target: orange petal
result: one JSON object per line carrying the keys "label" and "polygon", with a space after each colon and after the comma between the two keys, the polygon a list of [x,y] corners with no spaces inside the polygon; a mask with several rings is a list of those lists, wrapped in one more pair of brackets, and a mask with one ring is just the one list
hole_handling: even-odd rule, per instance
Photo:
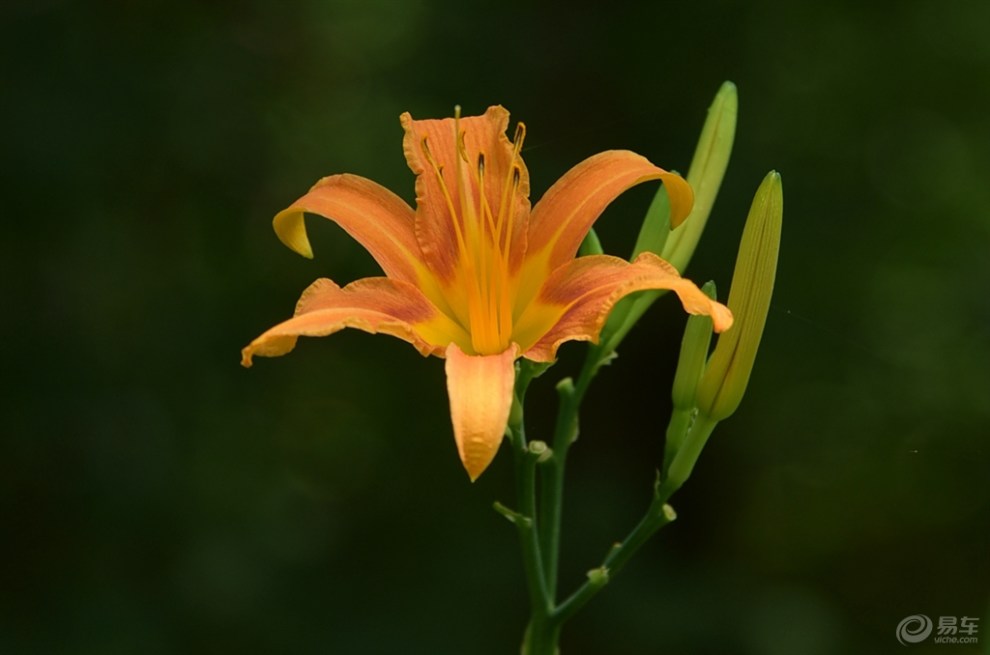
{"label": "orange petal", "polygon": [[560,344],[568,340],[596,341],[611,309],[619,299],[636,291],[651,289],[669,289],[676,293],[688,313],[712,316],[715,331],[720,332],[730,328],[733,318],[727,307],[710,299],[691,281],[681,277],[673,266],[651,253],[643,253],[632,263],[611,256],[601,255],[578,258],[554,271],[534,301],[520,319],[512,337],[521,345],[525,357],[537,361],[553,361]]}
{"label": "orange petal", "polygon": [[[689,184],[679,176],[655,166],[642,156],[629,151],[615,150],[600,153],[581,162],[560,178],[534,207],[530,222],[527,263],[522,279],[542,279],[551,271],[573,258],[593,223],[614,199],[633,186],[651,180],[661,179],[666,186],[671,203],[671,222],[673,226],[679,225],[690,212],[693,202],[693,193]],[[520,300],[525,304],[537,290],[530,287],[522,289]]]}
{"label": "orange petal", "polygon": [[383,333],[398,337],[412,344],[424,355],[442,356],[447,345],[453,341],[470,344],[470,338],[464,330],[436,308],[416,287],[404,282],[387,278],[368,278],[359,280],[341,288],[330,280],[323,278],[317,280],[304,291],[297,304],[294,317],[268,330],[242,350],[242,366],[251,367],[253,356],[280,356],[294,349],[298,336],[327,336],[349,326],[371,333]]}
{"label": "orange petal", "polygon": [[384,187],[362,177],[346,174],[324,177],[306,194],[274,217],[273,226],[280,240],[291,249],[308,258],[313,257],[303,218],[305,212],[318,214],[338,224],[370,253],[389,277],[416,284],[419,278],[421,254],[415,236],[413,211],[406,202]]}
{"label": "orange petal", "polygon": [[[524,254],[529,212],[529,178],[527,170],[521,159],[513,156],[513,145],[505,135],[510,113],[501,106],[492,106],[481,116],[458,118],[457,128],[463,133],[461,157],[455,139],[455,119],[414,120],[408,112],[402,114],[400,120],[405,132],[403,147],[409,167],[416,176],[417,211],[415,221],[417,238],[425,259],[434,273],[443,280],[452,281],[460,253],[457,230],[466,235],[476,228],[484,232],[484,224],[470,227],[464,223],[457,173],[460,166],[468,183],[464,187],[470,197],[463,198],[476,214],[481,200],[478,183],[479,157],[483,157],[484,197],[492,213],[497,216],[505,199],[514,212],[511,253],[517,265]],[[507,184],[513,184],[513,167],[519,171],[519,181],[514,194],[503,194]],[[485,222],[484,216],[477,216],[478,221]]]}
{"label": "orange petal", "polygon": [[514,363],[519,349],[514,345],[501,354],[482,356],[467,356],[456,343],[451,343],[446,349],[446,367],[447,383],[454,434],[460,458],[472,482],[476,480],[492,461],[503,439],[512,403],[514,379]]}

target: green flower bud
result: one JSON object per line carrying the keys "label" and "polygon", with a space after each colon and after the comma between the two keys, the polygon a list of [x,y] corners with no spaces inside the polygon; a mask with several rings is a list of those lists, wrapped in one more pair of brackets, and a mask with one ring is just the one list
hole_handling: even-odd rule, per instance
{"label": "green flower bud", "polygon": [[711,105],[686,178],[694,192],[694,207],[685,222],[671,232],[660,255],[682,273],[692,257],[708,219],[727,167],[733,145],[738,109],[738,98],[735,85],[728,81],[723,84]]}
{"label": "green flower bud", "polygon": [[734,314],[734,326],[720,336],[697,390],[697,405],[701,413],[715,421],[723,420],[736,410],[745,392],[765,325],[774,283],[780,242],[783,208],[781,176],[773,170],[764,179],[756,193],[743,232],[727,305]]}
{"label": "green flower bud", "polygon": [[[735,85],[728,81],[723,83],[710,107],[686,178],[694,192],[694,204],[691,213],[679,227],[671,230],[669,200],[665,187],[661,186],[649,208],[639,233],[631,259],[646,251],[656,253],[683,273],[695,250],[708,219],[727,167],[735,134],[738,99]],[[633,326],[663,291],[644,291],[623,299],[614,308],[602,332],[603,351],[614,350]]]}
{"label": "green flower bud", "polygon": [[[682,339],[681,348],[672,388],[672,400],[675,408],[689,411],[694,408],[697,388],[707,362],[713,327],[711,317],[704,315],[693,315],[688,318]],[[708,281],[701,290],[712,299],[716,298],[715,285],[713,281]]]}
{"label": "green flower bud", "polygon": [[[697,389],[707,364],[713,328],[711,317],[700,315],[693,315],[688,318],[683,337],[677,366],[672,387],[673,410],[666,433],[663,467],[664,478],[668,475],[670,467],[675,460],[678,453],[682,448],[695,421]],[[710,281],[702,287],[702,291],[712,298],[716,297],[714,282]]]}

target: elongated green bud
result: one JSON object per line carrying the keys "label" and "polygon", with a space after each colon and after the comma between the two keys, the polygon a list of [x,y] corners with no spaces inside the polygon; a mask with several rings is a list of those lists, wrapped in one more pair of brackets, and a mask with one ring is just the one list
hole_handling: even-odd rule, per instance
{"label": "elongated green bud", "polygon": [[[709,109],[690,167],[687,178],[694,191],[694,207],[684,223],[671,231],[670,224],[670,204],[665,187],[661,186],[649,208],[636,242],[631,259],[646,251],[657,254],[672,264],[682,273],[693,255],[709,216],[727,167],[735,134],[738,99],[735,84],[727,81],[722,84]],[[643,314],[665,291],[643,291],[622,299],[614,308],[602,332],[603,351],[614,350]]]}
{"label": "elongated green bud", "polygon": [[[682,339],[680,352],[672,389],[673,406],[677,409],[690,411],[694,408],[697,388],[705,369],[713,330],[711,317],[704,315],[693,315],[688,318]],[[701,290],[712,299],[716,298],[715,283],[709,280]]]}
{"label": "elongated green bud", "polygon": [[755,195],[742,236],[727,304],[734,316],[733,327],[721,335],[700,382],[697,393],[697,405],[700,412],[715,421],[723,420],[736,410],[745,392],[764,328],[773,290],[780,242],[783,208],[781,176],[773,170],[764,179]]}
{"label": "elongated green bud", "polygon": [[693,254],[707,222],[729,161],[734,139],[738,109],[738,98],[735,85],[728,81],[723,83],[710,108],[686,178],[694,192],[694,207],[684,223],[672,231],[666,241],[660,256],[683,273]]}
{"label": "elongated green bud", "polygon": [[[663,478],[668,476],[669,468],[675,460],[678,452],[682,449],[695,422],[697,389],[707,363],[713,328],[711,317],[703,315],[691,315],[688,319],[682,339],[681,348],[672,388],[673,409],[666,433],[663,467]],[[702,287],[702,291],[712,299],[716,298],[715,283],[710,281]]]}
{"label": "elongated green bud", "polygon": [[671,213],[670,202],[665,186],[661,186],[655,195],[647,211],[640,229],[630,260],[634,259],[643,252],[651,252],[658,255],[662,252],[671,231],[670,217]]}

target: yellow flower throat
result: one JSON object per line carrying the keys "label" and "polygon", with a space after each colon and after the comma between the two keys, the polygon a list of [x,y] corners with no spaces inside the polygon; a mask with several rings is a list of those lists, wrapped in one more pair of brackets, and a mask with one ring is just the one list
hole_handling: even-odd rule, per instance
{"label": "yellow flower throat", "polygon": [[[510,272],[510,255],[515,229],[517,197],[521,176],[519,156],[525,135],[525,125],[518,122],[513,140],[513,148],[505,179],[501,183],[497,211],[493,211],[486,192],[485,153],[479,151],[476,162],[470,162],[460,125],[460,106],[455,108],[456,188],[459,203],[455,203],[443,175],[443,167],[431,156],[425,136],[421,143],[422,150],[434,173],[445,200],[455,235],[458,252],[455,281],[447,299],[457,321],[470,333],[472,354],[487,355],[504,352],[511,345],[514,303],[517,285]],[[495,191],[500,188],[495,179]]]}

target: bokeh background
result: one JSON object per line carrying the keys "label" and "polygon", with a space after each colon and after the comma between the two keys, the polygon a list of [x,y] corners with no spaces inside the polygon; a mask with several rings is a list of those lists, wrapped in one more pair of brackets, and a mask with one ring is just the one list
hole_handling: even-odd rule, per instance
{"label": "bokeh background", "polygon": [[[526,156],[536,196],[580,159],[607,148],[632,148],[666,167],[685,170],[709,102],[723,79],[740,87],[739,132],[728,177],[689,275],[727,288],[748,200],[767,170],[778,169],[784,180],[785,226],[776,293],[750,391],[737,415],[719,427],[689,484],[674,498],[680,516],[564,632],[566,655],[641,653],[841,654],[903,652],[893,630],[909,614],[979,618],[980,646],[915,645],[913,653],[976,653],[989,643],[990,541],[990,262],[990,4],[983,2],[611,2],[592,7],[522,2],[323,0],[216,2],[8,0],[1,9],[3,218],[0,288],[5,339],[0,505],[0,653],[357,653],[492,654],[517,652],[527,610],[514,530],[490,509],[494,500],[513,503],[510,457],[504,451],[478,483],[470,485],[457,460],[447,414],[442,365],[396,340],[356,332],[303,342],[293,355],[241,369],[238,349],[289,314],[299,292],[320,275],[344,282],[377,273],[373,260],[329,221],[310,221],[316,260],[303,260],[277,243],[269,219],[322,175],[349,171],[377,180],[412,201],[412,179],[402,157],[398,116],[447,117],[458,102],[469,115],[499,102],[528,124]],[[573,450],[567,489],[562,584],[569,589],[642,514],[660,455],[672,372],[684,316],[669,297],[655,307],[600,376],[585,407],[583,436]],[[653,190],[643,187],[619,199],[597,225],[608,252],[627,254]],[[546,434],[554,411],[553,381],[573,371],[584,347],[571,344],[556,369],[536,383],[529,409],[531,434]]]}

